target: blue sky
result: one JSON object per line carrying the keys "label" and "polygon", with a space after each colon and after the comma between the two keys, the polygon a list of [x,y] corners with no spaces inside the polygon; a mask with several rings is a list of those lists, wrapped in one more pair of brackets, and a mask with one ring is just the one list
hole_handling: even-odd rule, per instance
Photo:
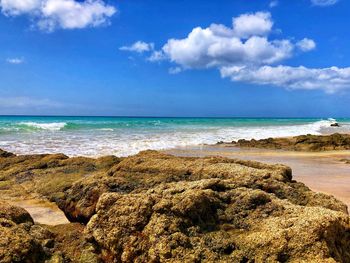
{"label": "blue sky", "polygon": [[167,116],[203,116],[294,117],[350,117],[350,74],[349,1],[339,0],[250,1],[246,0],[196,1],[113,1],[91,0],[87,1],[67,0],[29,0],[24,5],[22,0],[0,0],[0,114],[82,115]]}

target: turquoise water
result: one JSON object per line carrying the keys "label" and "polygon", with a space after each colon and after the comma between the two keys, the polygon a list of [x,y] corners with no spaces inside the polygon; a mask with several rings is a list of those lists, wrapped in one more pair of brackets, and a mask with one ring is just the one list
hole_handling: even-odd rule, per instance
{"label": "turquoise water", "polygon": [[[249,139],[253,138],[258,139],[272,137],[292,136],[309,133],[314,134],[320,134],[334,132],[350,132],[350,119],[321,119],[312,118],[308,119],[237,118],[138,118],[116,117],[57,117],[1,116],[0,121],[0,148],[20,154],[39,153],[52,153],[61,152],[71,156],[81,155],[88,156],[98,156],[110,154],[125,156],[147,149],[163,149],[203,144],[211,144],[220,141],[230,141],[244,138]],[[330,124],[336,121],[341,124],[342,128],[331,128]]]}

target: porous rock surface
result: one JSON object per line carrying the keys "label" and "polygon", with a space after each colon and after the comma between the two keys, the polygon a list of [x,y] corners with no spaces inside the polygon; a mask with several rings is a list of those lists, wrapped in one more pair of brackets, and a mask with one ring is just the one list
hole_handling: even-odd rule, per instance
{"label": "porous rock surface", "polygon": [[116,165],[104,176],[98,175],[80,180],[67,190],[62,203],[69,203],[69,210],[64,211],[74,219],[83,219],[87,224],[86,235],[91,242],[97,244],[105,262],[288,262],[337,262],[347,262],[350,258],[349,219],[346,206],[331,196],[313,192],[301,183],[293,181],[290,168],[282,165],[269,165],[256,162],[235,160],[218,157],[198,158],[176,157],[152,151],[146,151],[134,156],[126,158]]}
{"label": "porous rock surface", "polygon": [[[291,169],[283,165],[273,165],[216,157],[196,158],[176,157],[153,151],[146,151],[127,158],[106,157],[97,159],[81,158],[69,158],[63,155],[46,155],[16,156],[1,151],[0,164],[0,182],[5,182],[0,190],[1,197],[30,195],[55,201],[71,221],[81,222],[58,226],[36,225],[25,210],[0,203],[0,262],[283,262],[350,262],[350,228],[347,207],[333,197],[312,191],[303,184],[293,180]],[[24,189],[20,193],[14,189]],[[55,184],[49,184],[52,178]]]}
{"label": "porous rock surface", "polygon": [[104,173],[109,170],[112,166],[119,162],[120,158],[109,156],[103,157],[96,159],[81,157],[68,158],[66,155],[60,154],[21,155],[15,155],[0,149],[0,196],[3,200],[5,198],[9,200],[14,199],[20,199],[45,198],[53,201],[62,196],[65,190],[69,189],[74,182],[82,178],[99,173]]}
{"label": "porous rock surface", "polygon": [[297,151],[307,151],[316,152],[320,151],[341,150],[350,150],[350,134],[342,134],[336,133],[331,135],[304,135],[286,138],[272,138],[257,140],[254,139],[250,140],[241,140],[235,141],[224,145],[228,145],[235,146],[245,148],[252,148],[275,149],[279,149]]}
{"label": "porous rock surface", "polygon": [[320,207],[297,206],[266,192],[237,186],[232,180],[204,179],[199,181],[162,184],[143,193],[127,194],[109,193],[102,195],[97,206],[97,214],[93,216],[87,226],[87,231],[100,246],[104,257],[115,262],[277,262],[345,262],[350,262],[350,249],[349,217],[342,212],[334,211]]}
{"label": "porous rock surface", "polygon": [[2,202],[0,204],[0,262],[8,263],[13,262],[32,262],[39,261],[43,254],[42,248],[38,242],[31,236],[29,232],[31,227],[33,223],[31,216],[25,210],[18,207],[12,206],[6,203]]}
{"label": "porous rock surface", "polygon": [[84,228],[81,224],[70,224],[55,226],[46,226],[34,223],[28,212],[22,208],[14,206],[4,202],[0,202],[0,263],[7,263],[19,262],[32,263],[56,263],[67,262],[96,263],[101,262],[100,258],[94,246],[86,241],[83,234]]}

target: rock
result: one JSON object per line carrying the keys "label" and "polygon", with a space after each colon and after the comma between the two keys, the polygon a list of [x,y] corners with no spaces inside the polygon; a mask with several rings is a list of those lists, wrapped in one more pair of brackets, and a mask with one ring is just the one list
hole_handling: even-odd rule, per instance
{"label": "rock", "polygon": [[24,209],[1,202],[0,207],[0,263],[24,262],[33,263],[56,262],[100,262],[100,258],[93,245],[87,242],[83,233],[84,226],[77,224],[70,224],[55,226],[49,226],[34,224],[32,218]]}
{"label": "rock", "polygon": [[92,236],[104,254],[114,262],[279,262],[350,262],[350,233],[349,218],[346,213],[327,209],[319,206],[315,207],[295,205],[286,199],[279,198],[275,195],[261,190],[237,185],[234,179],[202,179],[190,182],[163,183],[144,192],[127,194],[115,193],[102,194],[97,206],[97,214],[93,216],[87,226],[87,233]]}
{"label": "rock", "polygon": [[340,124],[336,122],[337,123],[333,123],[329,126],[334,127],[340,127]]}
{"label": "rock", "polygon": [[[0,262],[181,262],[350,262],[350,229],[347,208],[343,203],[328,195],[313,192],[303,184],[293,180],[291,168],[283,165],[274,165],[217,157],[196,158],[192,157],[177,157],[153,151],[146,151],[127,158],[105,157],[97,159],[83,158],[69,158],[63,155],[45,155],[11,156],[0,158],[0,181],[6,182],[0,190],[1,198],[22,197],[46,198],[55,201],[71,221],[82,222],[54,226],[36,225],[25,210],[0,202]],[[319,143],[320,139],[308,136],[296,138],[294,143]],[[333,135],[333,144],[345,145],[347,139],[340,135]],[[319,146],[324,148],[329,139],[325,139]],[[265,144],[276,143],[275,139],[268,139]]]}
{"label": "rock", "polygon": [[0,151],[0,158],[4,158],[14,156],[14,154],[3,150],[1,148]]}
{"label": "rock", "polygon": [[6,158],[0,158],[0,196],[5,196],[9,199],[30,199],[34,197],[38,197],[48,199],[52,201],[62,196],[64,191],[69,188],[76,181],[82,178],[87,177],[99,173],[105,173],[121,159],[113,156],[108,156],[96,159],[81,157],[69,158],[62,154],[27,155],[17,156],[6,152]]}
{"label": "rock", "polygon": [[46,263],[65,263],[64,259],[61,253],[59,252],[58,252],[54,254],[50,259],[45,262]]}
{"label": "rock", "polygon": [[331,135],[305,135],[288,138],[271,138],[259,140],[238,140],[237,142],[233,142],[228,145],[235,146],[245,148],[252,148],[275,149],[279,149],[297,151],[318,151],[341,150],[350,150],[350,134],[342,134],[336,133]]}
{"label": "rock", "polygon": [[198,158],[176,157],[152,151],[146,151],[131,157],[126,158],[112,168],[104,175],[100,174],[83,179],[73,184],[71,188],[66,191],[64,197],[57,202],[59,206],[71,221],[77,221],[86,224],[95,212],[96,205],[100,197],[103,193],[112,192],[123,194],[136,193],[145,191],[160,184],[169,182],[192,181],[215,178],[222,179],[230,179],[234,180],[237,186],[259,189],[274,194],[280,198],[287,199],[294,204],[313,206],[323,206],[334,210],[347,212],[347,208],[344,204],[329,196],[314,193],[303,184],[292,181],[291,169],[283,165],[271,165],[250,161],[245,161],[216,157]]}
{"label": "rock", "polygon": [[0,201],[0,218],[6,219],[12,221],[17,224],[26,223],[32,224],[34,223],[32,218],[28,212],[24,209],[19,207],[13,206],[6,203]]}
{"label": "rock", "polygon": [[6,263],[19,262],[42,262],[46,256],[39,242],[35,238],[30,235],[30,229],[33,223],[33,221],[29,214],[23,209],[3,203],[1,203],[0,208],[0,262]]}

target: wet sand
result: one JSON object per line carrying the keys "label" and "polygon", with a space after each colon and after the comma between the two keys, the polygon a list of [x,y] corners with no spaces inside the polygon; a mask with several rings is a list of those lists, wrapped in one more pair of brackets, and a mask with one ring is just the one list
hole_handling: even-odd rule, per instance
{"label": "wet sand", "polygon": [[49,225],[56,225],[65,224],[69,223],[68,219],[67,219],[62,211],[53,203],[46,201],[36,200],[26,200],[10,201],[6,201],[9,203],[23,208],[29,212],[35,222],[37,223]]}
{"label": "wet sand", "polygon": [[297,152],[277,150],[249,149],[240,149],[236,147],[230,147],[217,145],[213,146],[205,146],[187,147],[164,151],[167,153],[179,156],[219,156],[249,160],[254,160],[269,163],[281,163],[287,165],[293,169],[293,178],[298,181],[305,183],[308,187],[317,192],[323,192],[334,196],[345,203],[350,207],[350,165],[341,161],[341,159],[350,159],[350,151],[335,151],[314,153],[312,152]]}

